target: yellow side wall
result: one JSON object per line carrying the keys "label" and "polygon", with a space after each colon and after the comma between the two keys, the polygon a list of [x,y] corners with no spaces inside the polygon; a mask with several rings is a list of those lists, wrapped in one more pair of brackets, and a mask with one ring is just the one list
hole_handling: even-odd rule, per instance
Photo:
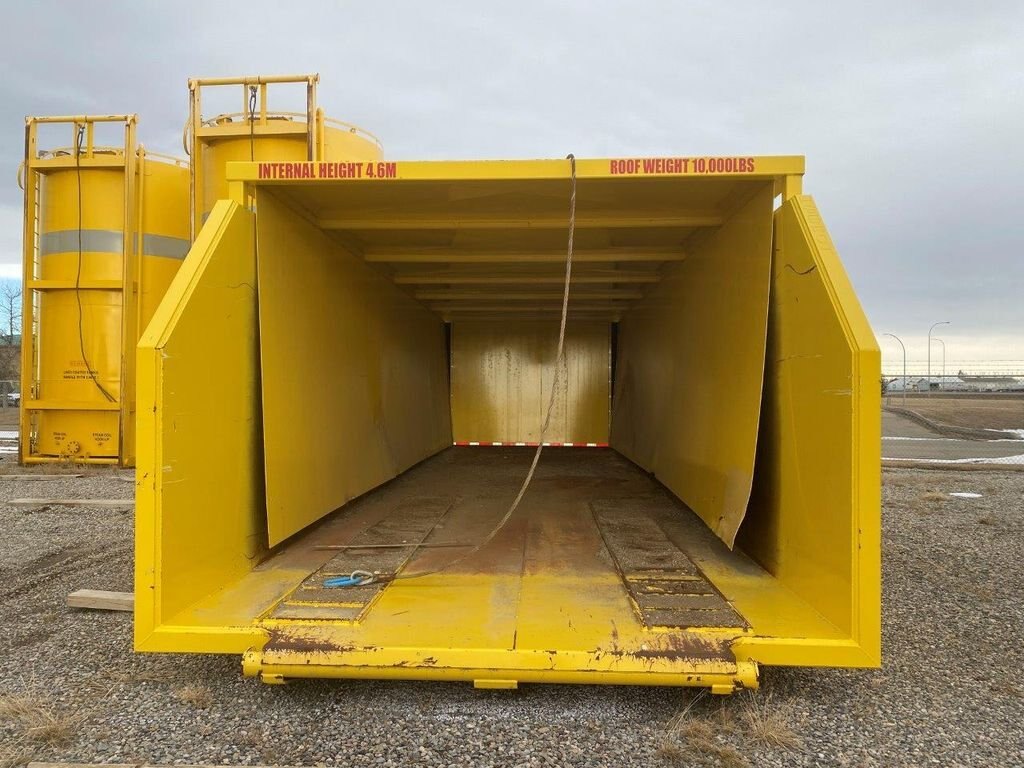
{"label": "yellow side wall", "polygon": [[260,191],[257,202],[261,354],[269,542],[272,546],[363,493],[392,478],[452,443],[444,323],[269,192]]}
{"label": "yellow side wall", "polygon": [[136,479],[136,583],[135,634],[137,647],[146,648],[152,632],[187,606],[249,571],[265,548],[264,511],[260,463],[255,274],[252,215],[233,202],[220,201],[168,289],[138,347],[138,447]]}
{"label": "yellow side wall", "polygon": [[[535,442],[540,440],[541,429],[549,402],[559,330],[559,321],[467,321],[453,321],[451,343],[451,399],[453,434],[455,441],[506,442]],[[607,443],[609,428],[610,325],[606,322],[572,322],[566,326],[565,359],[559,377],[559,385],[545,442],[584,442]]]}
{"label": "yellow side wall", "polygon": [[688,246],[687,260],[667,267],[662,280],[647,293],[643,301],[623,317],[619,329],[611,446],[654,475],[693,510],[731,547],[747,506],[752,482],[763,378],[770,267],[773,187],[766,185],[758,189],[721,227]]}
{"label": "yellow side wall", "polygon": [[[879,660],[880,577],[880,359],[878,346],[811,196],[790,198],[776,213],[776,256],[774,264],[765,398],[755,488],[747,518],[738,545],[858,643],[867,662]],[[807,663],[798,657],[788,663]]]}

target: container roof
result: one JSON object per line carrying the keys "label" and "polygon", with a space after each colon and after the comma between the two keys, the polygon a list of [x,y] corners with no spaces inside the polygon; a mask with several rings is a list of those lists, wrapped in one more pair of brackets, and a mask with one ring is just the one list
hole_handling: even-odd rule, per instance
{"label": "container roof", "polygon": [[[389,275],[394,282],[448,319],[466,316],[557,316],[561,303],[569,219],[570,167],[568,160],[529,160],[525,161],[433,161],[228,163],[228,179],[274,188],[274,193],[301,211],[356,255]],[[723,223],[738,206],[769,182],[781,193],[784,178],[803,175],[803,157],[623,158],[578,160],[573,271],[570,310],[573,316],[615,319],[659,279],[667,263],[685,260],[690,239]]]}

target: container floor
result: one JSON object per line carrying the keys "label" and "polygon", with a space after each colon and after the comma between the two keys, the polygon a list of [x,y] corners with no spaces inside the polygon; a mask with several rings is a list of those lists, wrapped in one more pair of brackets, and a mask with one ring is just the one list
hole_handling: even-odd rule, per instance
{"label": "container floor", "polygon": [[[434,664],[441,654],[455,651],[579,655],[576,664],[589,667],[604,654],[666,654],[717,663],[733,662],[729,646],[739,636],[811,627],[824,637],[839,636],[835,628],[741,552],[728,550],[693,514],[650,476],[611,449],[546,448],[532,483],[517,512],[489,543],[475,550],[504,515],[528,468],[534,449],[507,447],[453,447],[427,460],[292,539],[240,581],[190,610],[190,624],[213,616],[236,625],[257,624],[269,632],[264,654],[308,654],[363,649],[359,664],[367,665],[365,649],[391,649],[399,665]],[[356,588],[324,588],[323,579],[357,570],[397,573],[398,579]],[[523,663],[533,667],[543,662],[535,658]]]}

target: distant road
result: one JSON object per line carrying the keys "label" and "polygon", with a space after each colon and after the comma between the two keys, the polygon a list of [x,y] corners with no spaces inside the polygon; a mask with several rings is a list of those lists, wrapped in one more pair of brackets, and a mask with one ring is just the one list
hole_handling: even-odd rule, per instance
{"label": "distant road", "polygon": [[1009,457],[1020,457],[1020,463],[1024,465],[1024,440],[1000,439],[999,433],[993,433],[993,440],[970,440],[945,437],[905,417],[887,412],[882,412],[882,458],[913,461],[939,461],[980,460],[984,463]]}

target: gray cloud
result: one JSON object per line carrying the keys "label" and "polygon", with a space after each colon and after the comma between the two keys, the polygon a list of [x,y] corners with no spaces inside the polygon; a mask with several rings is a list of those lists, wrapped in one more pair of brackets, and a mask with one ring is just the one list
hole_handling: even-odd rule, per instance
{"label": "gray cloud", "polygon": [[874,326],[914,340],[937,318],[955,322],[944,334],[962,359],[984,348],[984,355],[1024,359],[1024,276],[1021,173],[1024,151],[1017,135],[1024,120],[1024,7],[1018,3],[865,3],[839,8],[824,3],[507,3],[487,10],[479,3],[101,3],[35,2],[6,9],[0,59],[7,76],[0,88],[0,170],[10,181],[0,187],[0,262],[17,262],[21,200],[12,178],[22,150],[22,119],[26,114],[138,111],[141,138],[151,149],[179,154],[188,76],[320,71],[322,103],[330,115],[358,123],[380,135],[388,155],[400,159],[579,156],[642,154],[806,154],[805,190],[815,196]]}

